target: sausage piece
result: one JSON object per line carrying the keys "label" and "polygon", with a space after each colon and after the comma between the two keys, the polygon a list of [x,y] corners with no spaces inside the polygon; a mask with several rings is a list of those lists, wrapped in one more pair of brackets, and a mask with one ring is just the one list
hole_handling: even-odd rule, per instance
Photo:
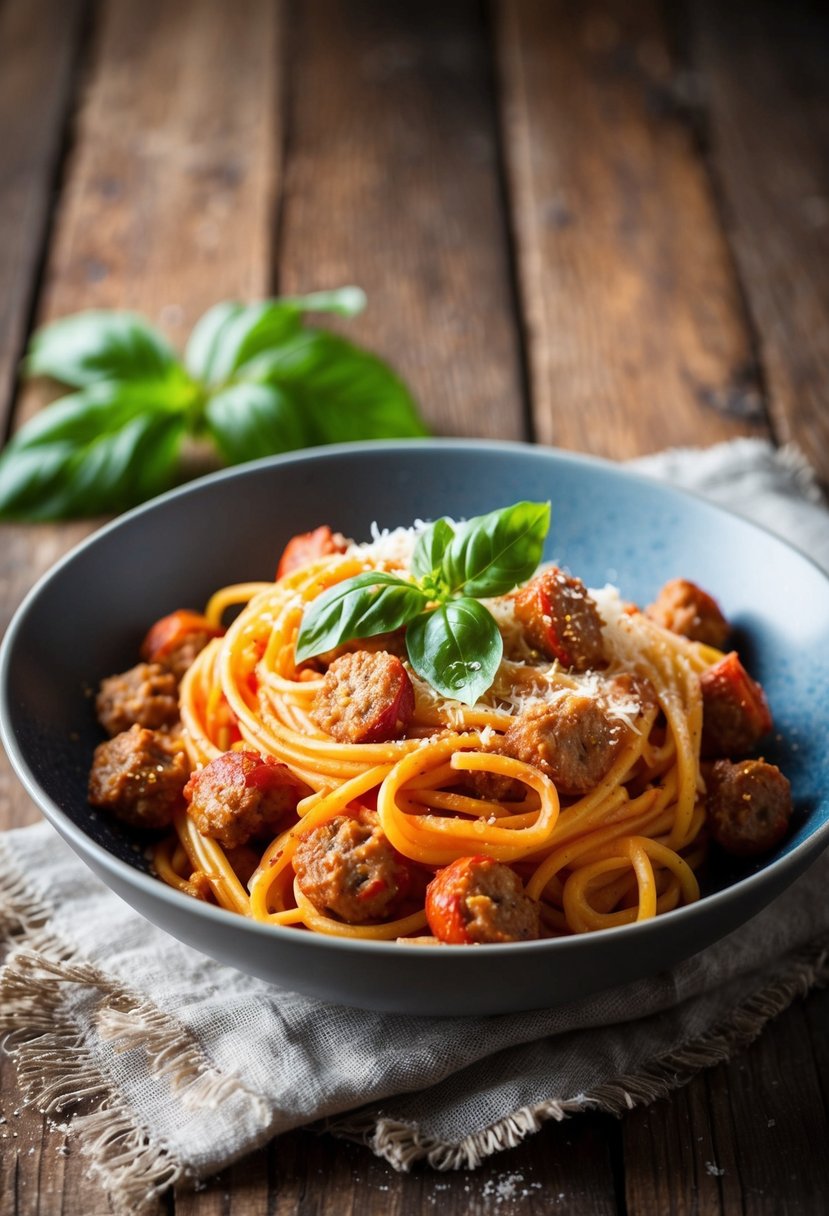
{"label": "sausage piece", "polygon": [[128,671],[102,679],[95,702],[97,718],[104,730],[112,737],[129,729],[134,723],[153,730],[174,724],[179,717],[178,682],[171,671],[157,663],[140,663]]}
{"label": "sausage piece", "polygon": [[102,743],[96,748],[89,777],[88,796],[91,805],[109,812],[119,819],[137,828],[157,829],[169,826],[174,812],[181,803],[183,790],[190,774],[189,762],[183,750],[166,735],[135,724],[131,728]]}
{"label": "sausage piece", "polygon": [[294,536],[287,544],[280,558],[276,573],[276,580],[324,556],[346,552],[346,540],[341,534],[334,534],[329,526],[323,525],[311,531]]}
{"label": "sausage piece", "polygon": [[785,836],[792,813],[791,785],[778,767],[761,760],[745,760],[735,764],[728,760],[719,760],[713,765],[707,780],[706,812],[709,829],[713,838],[727,852],[740,856],[754,856],[772,850]]}
{"label": "sausage piece", "polygon": [[411,886],[411,873],[407,862],[393,848],[380,827],[377,815],[367,810],[355,815],[341,815],[308,833],[301,841],[294,855],[293,862],[299,888],[318,910],[336,915],[344,921],[355,924],[387,918],[393,906],[408,894]]}
{"label": "sausage piece", "polygon": [[352,743],[374,743],[402,737],[414,712],[414,693],[410,679],[400,659],[390,653],[359,650],[341,656],[333,662],[326,673],[321,690],[315,696],[310,712],[311,719],[324,731],[338,741]]}
{"label": "sausage piece", "polygon": [[540,911],[538,903],[525,894],[520,879],[508,866],[485,856],[460,857],[438,872],[427,888],[426,899],[426,915],[432,933],[441,941],[456,944],[512,942],[538,938],[540,930]]}
{"label": "sausage piece", "polygon": [[296,810],[297,803],[309,790],[295,777],[287,766],[271,757],[263,757],[254,751],[230,751],[212,760],[202,769],[193,774],[184,789],[184,796],[189,804],[188,812],[201,834],[215,839],[226,848],[234,849],[254,838],[270,838],[276,835],[284,818]]}
{"label": "sausage piece", "polygon": [[152,663],[159,663],[168,668],[180,680],[195,658],[211,639],[221,635],[223,631],[215,627],[202,615],[187,609],[179,609],[155,622],[143,640],[140,650],[141,657]]}
{"label": "sausage piece", "polygon": [[514,594],[514,614],[523,625],[525,634],[531,645],[549,658],[556,659],[566,668],[583,671],[601,666],[605,660],[601,618],[596,605],[579,579],[567,575],[555,566],[539,574]]}
{"label": "sausage piece", "polygon": [[578,795],[589,792],[604,778],[629,737],[630,729],[621,718],[615,715],[606,701],[567,691],[554,701],[537,704],[516,718],[509,726],[500,744],[500,750],[505,754],[537,767],[551,779],[561,794]]}
{"label": "sausage piece", "polygon": [[761,685],[749,676],[735,652],[731,652],[700,676],[703,705],[703,723],[701,753],[704,758],[739,757],[748,753],[772,728],[772,717]]}
{"label": "sausage piece", "polygon": [[706,592],[691,581],[683,579],[674,579],[665,583],[654,602],[646,610],[646,615],[662,627],[687,638],[720,649],[725,645],[730,631],[730,626],[715,600]]}

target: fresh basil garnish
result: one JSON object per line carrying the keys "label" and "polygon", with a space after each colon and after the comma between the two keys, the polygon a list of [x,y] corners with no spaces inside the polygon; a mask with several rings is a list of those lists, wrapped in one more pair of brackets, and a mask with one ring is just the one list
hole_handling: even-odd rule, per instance
{"label": "fresh basil garnish", "polygon": [[365,306],[365,296],[358,287],[337,290],[250,304],[227,302],[212,307],[194,327],[182,363],[164,339],[142,318],[127,312],[85,312],[51,323],[34,335],[23,368],[28,376],[46,376],[80,390],[42,409],[19,431],[0,456],[0,519],[48,520],[118,511],[168,488],[182,475],[181,450],[187,435],[210,441],[227,464],[307,446],[360,439],[415,437],[427,433],[408,388],[382,360],[336,335],[307,325],[306,312],[354,316]]}
{"label": "fresh basil garnish", "polygon": [[419,579],[428,579],[438,577],[445,552],[454,536],[454,528],[447,519],[442,518],[435,521],[419,535],[414,548],[411,565],[412,574]]}
{"label": "fresh basil garnish", "polygon": [[298,663],[354,639],[378,635],[406,625],[406,646],[413,670],[442,694],[472,706],[492,684],[502,657],[503,644],[495,619],[478,597],[504,594],[531,576],[540,561],[550,520],[550,503],[522,502],[454,526],[448,519],[438,519],[421,534],[414,547],[410,579],[383,572],[366,572],[336,585],[312,602],[305,610],[297,641],[296,656]]}
{"label": "fresh basil garnish", "polygon": [[494,596],[504,594],[531,576],[538,564],[550,521],[550,503],[519,502],[510,507],[471,519],[459,525],[443,557],[442,564],[443,573],[453,593],[476,597]]}
{"label": "fresh basil garnish", "polygon": [[419,615],[408,627],[406,637],[408,654],[415,672],[445,696],[473,705],[490,686],[495,678],[503,653],[502,639],[494,618],[479,600],[463,597],[439,605],[433,612]]}
{"label": "fresh basil garnish", "polygon": [[298,662],[333,649],[344,641],[373,636],[398,629],[422,612],[427,602],[427,597],[417,585],[390,573],[370,571],[335,585],[312,602],[305,612],[296,648],[296,657]]}

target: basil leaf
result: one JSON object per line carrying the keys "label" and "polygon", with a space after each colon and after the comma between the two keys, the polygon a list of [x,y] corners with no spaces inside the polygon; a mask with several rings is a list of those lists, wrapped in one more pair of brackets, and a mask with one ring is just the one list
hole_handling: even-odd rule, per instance
{"label": "basil leaf", "polygon": [[0,519],[47,520],[97,514],[124,509],[169,487],[173,482],[180,445],[187,425],[184,412],[152,404],[152,384],[98,383],[42,409],[12,440],[0,458]]}
{"label": "basil leaf", "polygon": [[418,537],[412,556],[411,569],[414,576],[421,579],[427,579],[434,575],[440,568],[445,551],[454,536],[454,528],[445,517],[434,522]]}
{"label": "basil leaf", "polygon": [[298,449],[308,444],[308,435],[301,417],[288,397],[276,386],[251,383],[240,383],[223,390],[210,398],[205,409],[205,424],[221,454],[228,463],[238,463],[275,453]]}
{"label": "basil leaf", "polygon": [[445,603],[432,612],[420,615],[409,624],[406,634],[407,650],[414,670],[440,693],[470,706],[474,705],[493,682],[503,654],[503,642],[494,618],[479,601],[468,598],[459,598]]}
{"label": "basil leaf", "polygon": [[70,386],[82,388],[104,380],[165,380],[171,371],[179,366],[171,346],[140,317],[128,312],[85,311],[59,320],[42,327],[33,337],[24,363],[24,373],[29,376],[47,376]]}
{"label": "basil leaf", "polygon": [[482,597],[504,594],[531,576],[540,561],[550,521],[550,503],[519,502],[511,506],[469,520],[459,526],[443,557],[441,570],[453,594]]}
{"label": "basil leaf", "polygon": [[305,611],[296,646],[296,661],[300,662],[332,649],[345,641],[391,631],[401,627],[423,610],[427,601],[425,595],[413,584],[390,573],[369,571],[334,586],[313,601]]}
{"label": "basil leaf", "polygon": [[340,289],[301,296],[269,300],[249,305],[229,301],[217,305],[206,313],[195,326],[186,349],[186,365],[191,373],[209,385],[223,384],[248,362],[263,352],[278,346],[302,332],[302,313],[307,311],[330,312],[349,317],[357,315],[365,306],[365,295],[358,287],[345,287]]}
{"label": "basil leaf", "polygon": [[192,332],[186,348],[185,359],[186,365],[191,374],[210,386],[224,384],[238,368],[261,352],[284,342],[301,331],[301,310],[293,304],[274,300],[250,305],[233,302],[220,303],[208,311],[197,323]]}
{"label": "basil leaf", "polygon": [[412,397],[403,383],[382,359],[324,330],[308,330],[252,362],[239,371],[241,378],[279,386],[293,400],[305,419],[314,443],[319,444],[378,438],[415,437],[427,434]]}

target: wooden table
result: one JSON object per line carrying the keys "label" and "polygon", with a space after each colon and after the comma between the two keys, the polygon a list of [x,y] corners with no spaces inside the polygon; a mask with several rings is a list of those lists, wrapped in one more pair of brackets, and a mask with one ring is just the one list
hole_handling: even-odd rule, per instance
{"label": "wooden table", "polygon": [[[284,7],[270,0],[1,0],[0,22],[0,418],[14,428],[43,402],[40,390],[15,388],[15,368],[33,324],[87,307],[130,307],[146,313],[180,345],[197,316],[214,301],[359,283],[370,306],[349,331],[394,361],[414,388],[436,433],[532,440],[621,459],[670,445],[706,445],[741,434],[795,442],[829,481],[829,27],[817,9],[705,0],[688,8],[641,0],[621,4],[451,1],[313,0]],[[615,1119],[595,1114],[552,1126],[473,1174],[400,1176],[361,1148],[305,1131],[288,1135],[194,1194],[178,1193],[166,1206],[178,1216],[457,1213],[818,1213],[828,1210],[829,995],[817,993],[792,1007],[744,1054],[699,1076],[670,1099]],[[1,1213],[90,1216],[110,1210],[71,1143],[20,1104],[11,1068],[2,1065]],[[89,529],[76,525],[3,528],[0,610],[5,620],[33,580]],[[6,825],[29,823],[37,814],[4,768],[0,816]]]}

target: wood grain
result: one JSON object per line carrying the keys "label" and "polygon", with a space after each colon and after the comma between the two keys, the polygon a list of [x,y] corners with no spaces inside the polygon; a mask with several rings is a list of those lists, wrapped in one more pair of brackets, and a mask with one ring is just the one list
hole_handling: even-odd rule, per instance
{"label": "wood grain", "polygon": [[549,1212],[576,1213],[580,1216],[617,1216],[609,1145],[619,1133],[616,1121],[606,1116],[588,1115],[559,1125],[549,1125],[518,1148],[496,1155],[476,1170],[442,1173],[419,1167],[411,1174],[400,1174],[363,1147],[306,1131],[287,1134],[263,1151],[219,1175],[206,1191],[188,1193],[180,1189],[176,1197],[176,1216],[304,1216],[311,1211],[316,1216],[416,1216],[437,1211],[444,1216],[548,1216]]}
{"label": "wood grain", "polygon": [[721,186],[729,230],[744,283],[764,369],[772,418],[779,440],[796,442],[829,486],[829,9],[824,5],[801,4],[783,7],[764,0],[722,4],[713,1],[690,7],[694,40],[692,61],[704,83],[701,100],[706,112],[711,160]]}
{"label": "wood grain", "polygon": [[717,1163],[708,1111],[707,1077],[699,1076],[669,1098],[647,1107],[639,1107],[626,1116],[623,1123],[625,1174],[625,1196],[628,1216],[719,1216],[723,1211],[719,1181],[713,1170],[721,1168]]}
{"label": "wood grain", "polygon": [[278,269],[281,290],[292,292],[354,281],[365,289],[370,303],[362,319],[347,329],[395,364],[414,391],[430,424],[439,434],[525,438],[523,386],[510,273],[507,225],[500,189],[491,72],[479,5],[468,0],[450,4],[429,0],[413,5],[388,5],[379,0],[311,0],[292,9],[287,158]]}
{"label": "wood grain", "polygon": [[623,3],[517,0],[499,5],[497,25],[505,137],[529,355],[535,428],[540,441],[621,459],[674,444],[707,444],[740,434],[765,433],[763,400],[731,256],[721,228],[705,169],[696,152],[692,133],[675,106],[676,73],[657,0]]}
{"label": "wood grain", "polygon": [[[738,1210],[737,1203],[758,1216],[798,1216],[802,1213],[825,1211],[829,1205],[829,1162],[825,1153],[815,1151],[815,1145],[826,1144],[829,1134],[803,1005],[797,1002],[785,1015],[770,1024],[751,1052],[738,1057],[712,1075],[711,1096],[712,1120],[715,1142],[720,1147],[729,1143],[733,1166],[721,1179],[730,1210]],[[728,1167],[724,1158],[719,1165]]]}
{"label": "wood grain", "polygon": [[10,420],[18,360],[23,352],[60,161],[64,135],[72,113],[73,84],[88,0],[32,0],[28,3],[0,4],[0,130],[3,134],[0,155],[0,395],[0,441],[4,435]]}
{"label": "wood grain", "polygon": [[92,68],[67,169],[38,312],[40,322],[82,308],[126,308],[141,311],[177,345],[182,345],[199,314],[226,297],[257,298],[267,294],[270,286],[271,221],[278,179],[279,132],[277,34],[274,6],[263,0],[236,0],[232,14],[220,0],[180,0],[172,5],[160,0],[110,0],[103,7],[92,54]]}
{"label": "wood grain", "polygon": [[[752,1048],[736,1055],[729,1063],[704,1072],[666,1101],[632,1112],[623,1122],[627,1216],[715,1216],[741,1212],[759,1216],[823,1211],[829,1199],[829,1167],[824,1154],[812,1150],[827,1133],[826,1114],[817,1077],[815,1056],[807,1026],[814,1023],[823,996],[817,996],[804,1006],[799,1001],[771,1024]],[[825,1023],[818,1038],[825,1052]]]}

